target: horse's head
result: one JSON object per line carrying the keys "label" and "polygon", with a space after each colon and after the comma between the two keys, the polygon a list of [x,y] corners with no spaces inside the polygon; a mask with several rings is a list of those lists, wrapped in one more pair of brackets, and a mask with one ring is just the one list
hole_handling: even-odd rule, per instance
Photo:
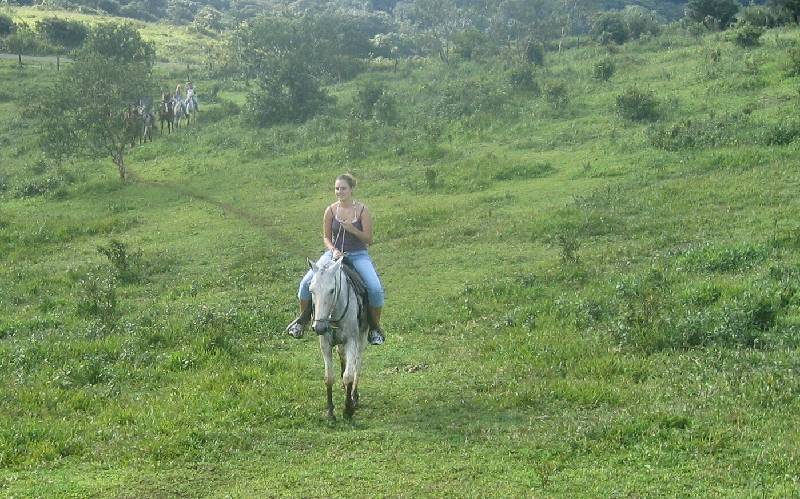
{"label": "horse's head", "polygon": [[314,314],[313,327],[318,334],[324,333],[328,330],[332,314],[338,300],[343,282],[342,264],[342,260],[338,259],[330,262],[321,267],[318,266],[309,260],[308,263],[314,272],[314,276],[309,284],[313,299]]}

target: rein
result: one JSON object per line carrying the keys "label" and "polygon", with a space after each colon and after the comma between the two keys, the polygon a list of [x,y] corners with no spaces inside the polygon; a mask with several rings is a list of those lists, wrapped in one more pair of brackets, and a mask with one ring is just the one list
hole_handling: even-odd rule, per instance
{"label": "rein", "polygon": [[[338,271],[339,277],[336,283],[334,303],[334,309],[336,304],[338,304],[339,298],[341,292],[342,284],[342,279],[346,279],[343,269],[340,267]],[[342,313],[339,319],[330,319],[333,314],[333,309],[329,317],[329,321],[336,323],[340,322],[344,318],[347,313],[349,309],[350,303],[350,297],[351,293],[349,288],[347,291],[347,299],[344,311]]]}

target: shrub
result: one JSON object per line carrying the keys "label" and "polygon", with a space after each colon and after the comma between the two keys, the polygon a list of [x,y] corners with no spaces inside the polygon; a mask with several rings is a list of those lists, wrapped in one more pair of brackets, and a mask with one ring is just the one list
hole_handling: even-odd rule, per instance
{"label": "shrub", "polygon": [[36,29],[42,36],[46,40],[50,43],[68,50],[77,48],[81,46],[88,36],[89,32],[89,28],[83,22],[54,18],[46,18],[36,22]]}
{"label": "shrub", "polygon": [[743,24],[735,29],[731,39],[738,46],[744,48],[750,48],[760,45],[760,39],[764,32],[763,28],[747,24]]}
{"label": "shrub", "polygon": [[290,122],[303,122],[317,114],[333,100],[321,87],[315,78],[298,66],[290,65],[275,73],[261,76],[258,80],[258,89],[249,93],[247,99],[245,118],[248,122],[261,127]]}
{"label": "shrub", "polygon": [[654,92],[642,90],[636,87],[630,87],[616,98],[616,109],[618,114],[626,119],[634,121],[653,121],[657,120],[659,116],[658,107],[658,102],[655,96]]}
{"label": "shrub", "polygon": [[534,96],[538,96],[541,92],[539,85],[534,76],[533,67],[529,64],[520,64],[511,69],[508,76],[509,81],[512,87],[531,92]]}
{"label": "shrub", "polygon": [[605,58],[597,62],[593,65],[592,74],[593,78],[598,80],[605,81],[609,80],[614,73],[616,68],[613,60],[609,58]]}
{"label": "shrub", "polygon": [[83,314],[100,320],[102,324],[113,328],[117,315],[117,306],[116,281],[113,275],[101,273],[89,273],[84,278],[79,281],[79,290],[77,300],[78,311]]}
{"label": "shrub", "polygon": [[455,35],[453,40],[454,48],[454,52],[462,58],[466,60],[472,60],[477,54],[481,47],[485,47],[488,43],[488,37],[478,29],[472,28],[467,29],[467,30],[459,32]]}
{"label": "shrub", "polygon": [[141,250],[131,253],[129,252],[126,244],[118,240],[112,239],[107,246],[98,246],[97,251],[101,254],[107,257],[112,267],[113,274],[115,278],[122,282],[137,282],[141,277],[142,266],[141,257],[142,253]]}
{"label": "shrub", "polygon": [[686,17],[691,20],[696,22],[703,23],[708,29],[725,29],[731,24],[740,8],[740,4],[735,0],[689,0],[686,5],[685,9]]}
{"label": "shrub", "polygon": [[627,6],[623,11],[623,18],[631,39],[637,39],[644,35],[657,35],[660,31],[660,25],[658,20],[654,11],[650,11],[640,6]]}
{"label": "shrub", "polygon": [[526,48],[525,54],[526,58],[526,62],[539,66],[544,66],[545,62],[545,49],[543,45],[539,42],[535,42],[529,41]]}
{"label": "shrub", "polygon": [[0,14],[0,37],[4,37],[13,33],[15,29],[15,25],[11,17],[4,14]]}
{"label": "shrub", "polygon": [[508,95],[502,87],[498,87],[496,83],[489,81],[461,80],[449,83],[441,92],[441,98],[434,104],[432,109],[434,114],[440,117],[453,119],[472,115],[483,112],[494,113],[500,112],[508,99]]}
{"label": "shrub", "polygon": [[545,89],[545,95],[548,102],[553,108],[558,109],[565,107],[569,102],[569,93],[566,84],[560,81],[551,81],[546,84]]}
{"label": "shrub", "polygon": [[787,20],[786,16],[781,12],[773,8],[759,5],[749,5],[740,11],[738,18],[738,23],[765,28],[773,28],[785,24]]}
{"label": "shrub", "polygon": [[359,88],[355,97],[355,112],[358,117],[362,119],[373,119],[377,122],[385,124],[394,124],[397,120],[397,109],[396,102],[393,96],[388,94],[384,86],[378,83],[368,82],[367,84]]}
{"label": "shrub", "polygon": [[592,38],[601,43],[606,44],[616,43],[617,44],[623,44],[629,39],[630,35],[624,16],[621,12],[614,11],[612,12],[603,12],[596,15],[593,20],[590,31]]}
{"label": "shrub", "polygon": [[800,48],[796,48],[789,49],[788,56],[788,66],[786,72],[787,76],[800,76]]}

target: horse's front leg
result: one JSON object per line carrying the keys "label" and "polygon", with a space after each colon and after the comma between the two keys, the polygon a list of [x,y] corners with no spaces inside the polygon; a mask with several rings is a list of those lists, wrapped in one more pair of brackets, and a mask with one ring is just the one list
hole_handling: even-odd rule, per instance
{"label": "horse's front leg", "polygon": [[326,386],[327,403],[326,412],[327,418],[330,420],[335,420],[334,409],[332,397],[332,389],[334,382],[334,371],[332,353],[332,346],[326,337],[326,335],[320,335],[320,347],[323,357],[325,373],[324,374],[324,379]]}
{"label": "horse's front leg", "polygon": [[342,378],[345,391],[345,408],[344,413],[347,418],[351,418],[354,414],[358,398],[357,384],[358,380],[358,373],[360,365],[360,352],[358,346],[351,342],[347,344],[346,351],[344,355],[345,359],[345,367]]}

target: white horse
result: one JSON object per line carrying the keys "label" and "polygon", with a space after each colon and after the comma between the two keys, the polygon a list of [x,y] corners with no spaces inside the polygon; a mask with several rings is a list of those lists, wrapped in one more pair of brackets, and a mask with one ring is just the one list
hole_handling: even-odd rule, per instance
{"label": "white horse", "polygon": [[329,419],[335,419],[332,398],[332,387],[334,379],[332,352],[333,346],[337,346],[340,360],[345,398],[344,416],[348,418],[353,416],[358,400],[358,385],[362,354],[366,344],[369,326],[363,306],[362,299],[351,279],[343,269],[342,259],[338,259],[330,262],[321,267],[308,260],[309,265],[315,273],[310,284],[313,302],[313,327],[320,339],[320,348],[323,356],[325,369],[325,382],[327,390],[327,415]]}
{"label": "white horse", "polygon": [[180,129],[180,123],[182,119],[186,120],[185,126],[189,126],[189,117],[186,112],[186,105],[184,101],[175,97],[173,99],[174,117],[173,121],[176,129]]}

